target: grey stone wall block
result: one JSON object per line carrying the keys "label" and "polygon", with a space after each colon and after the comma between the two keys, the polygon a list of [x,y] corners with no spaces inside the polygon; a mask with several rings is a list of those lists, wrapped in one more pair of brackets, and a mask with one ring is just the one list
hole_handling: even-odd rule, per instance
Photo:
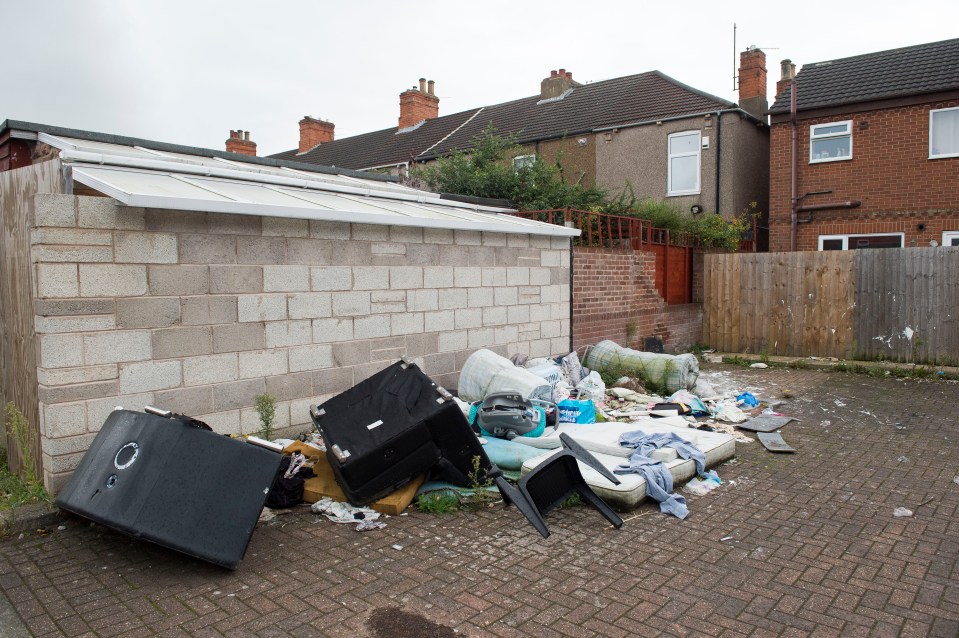
{"label": "grey stone wall block", "polygon": [[40,408],[44,415],[44,430],[43,434],[46,438],[53,439],[81,435],[87,433],[86,418],[86,407],[83,402],[48,405],[41,404]]}
{"label": "grey stone wall block", "polygon": [[551,268],[554,267],[561,267],[562,260],[561,251],[555,250],[543,250],[540,254],[540,266]]}
{"label": "grey stone wall block", "polygon": [[270,377],[266,379],[266,392],[275,398],[279,401],[287,401],[312,396],[312,372],[303,372],[293,373]]}
{"label": "grey stone wall block", "polygon": [[468,291],[464,288],[450,288],[452,289],[439,290],[438,299],[438,305],[440,309],[459,309],[468,307]]}
{"label": "grey stone wall block", "polygon": [[391,321],[391,334],[395,336],[400,335],[406,335],[420,333],[424,332],[425,325],[424,322],[424,314],[420,312],[409,312],[407,313],[390,315]]}
{"label": "grey stone wall block", "polygon": [[469,255],[467,251],[463,250],[462,246],[456,245],[440,245],[439,263],[432,265],[439,265],[451,267],[466,267],[470,265],[469,260]]}
{"label": "grey stone wall block", "polygon": [[517,292],[517,302],[520,304],[533,304],[538,305],[541,301],[541,287],[537,286],[519,286]]}
{"label": "grey stone wall block", "polygon": [[454,283],[453,269],[446,267],[428,267],[423,269],[424,277],[424,288],[448,288],[453,287]]}
{"label": "grey stone wall block", "polygon": [[452,352],[464,349],[468,347],[468,330],[457,330],[459,331],[443,332],[438,335],[437,352]]}
{"label": "grey stone wall block", "polygon": [[[497,247],[495,250],[495,265],[503,267],[515,267],[520,265],[520,256],[517,252],[525,249],[521,249],[506,247]],[[539,265],[538,260],[536,263],[530,265]]]}
{"label": "grey stone wall block", "polygon": [[371,310],[370,292],[336,292],[332,294],[332,313],[334,317],[360,316],[369,315]]}
{"label": "grey stone wall block", "polygon": [[83,365],[83,336],[74,334],[57,334],[55,335],[39,335],[40,349],[40,366],[46,368],[63,368]]}
{"label": "grey stone wall block", "polygon": [[288,352],[289,360],[289,368],[290,372],[297,372],[333,367],[332,349],[332,345],[323,343],[304,346],[298,346],[290,347]]}
{"label": "grey stone wall block", "polygon": [[482,245],[482,234],[480,231],[464,230],[454,230],[454,244],[463,246],[466,245]]}
{"label": "grey stone wall block", "polygon": [[468,306],[472,308],[482,308],[493,304],[494,294],[494,290],[499,290],[492,288],[481,288],[477,287],[468,289]]}
{"label": "grey stone wall block", "polygon": [[161,264],[178,263],[177,237],[173,234],[155,232],[131,233],[118,232],[115,236],[115,262],[120,263],[146,263]]}
{"label": "grey stone wall block", "polygon": [[258,236],[252,237],[242,236],[236,238],[236,259],[238,264],[285,264],[287,260],[287,239],[280,237],[262,237]]}
{"label": "grey stone wall block", "polygon": [[112,231],[71,228],[46,228],[38,227],[31,232],[30,240],[32,245],[90,246],[109,247],[113,245],[113,235]]}
{"label": "grey stone wall block", "polygon": [[129,297],[145,295],[148,291],[147,282],[147,267],[143,265],[95,264],[79,264],[80,297]]}
{"label": "grey stone wall block", "polygon": [[389,226],[390,241],[404,243],[408,244],[423,243],[424,239],[424,229],[420,227],[400,226]]}
{"label": "grey stone wall block", "polygon": [[236,382],[220,384],[213,386],[213,394],[214,408],[216,412],[252,407],[256,396],[265,393],[265,381],[261,378],[256,378]]}
{"label": "grey stone wall block", "polygon": [[352,289],[356,290],[380,290],[389,288],[389,270],[381,267],[356,267],[352,269],[353,279]]}
{"label": "grey stone wall block", "polygon": [[570,280],[570,268],[554,268],[550,270],[550,284],[555,285],[568,285]]}
{"label": "grey stone wall block", "polygon": [[274,375],[284,374],[288,373],[288,352],[283,349],[265,350],[239,352],[239,375],[241,379],[245,379],[257,377],[266,377]]}
{"label": "grey stone wall block", "polygon": [[128,394],[174,388],[182,385],[182,376],[181,363],[178,359],[171,361],[150,361],[134,363],[125,363],[120,366],[120,394]]}
{"label": "grey stone wall block", "polygon": [[364,339],[385,337],[391,335],[391,323],[389,315],[373,315],[366,317],[358,317],[354,319],[354,339]]}
{"label": "grey stone wall block", "polygon": [[468,348],[482,348],[494,345],[495,341],[495,332],[493,328],[478,328],[468,330]]}
{"label": "grey stone wall block", "polygon": [[557,285],[541,286],[540,298],[542,304],[555,303],[561,301],[561,286]]}
{"label": "grey stone wall block", "polygon": [[261,294],[257,295],[241,295],[237,296],[238,312],[238,322],[278,321],[287,319],[287,296],[282,294]]}
{"label": "grey stone wall block", "polygon": [[506,234],[507,246],[512,247],[530,247],[530,235],[520,234]]}
{"label": "grey stone wall block", "polygon": [[36,283],[38,296],[44,298],[53,298],[76,297],[80,295],[79,288],[78,266],[74,264],[48,264],[42,263],[36,265]]}
{"label": "grey stone wall block", "polygon": [[332,350],[334,365],[340,367],[349,366],[371,362],[371,350],[369,341],[353,341],[333,344]]}
{"label": "grey stone wall block", "polygon": [[312,429],[313,425],[309,413],[311,405],[316,405],[320,402],[315,399],[315,395],[305,399],[297,399],[291,400],[289,405],[290,419],[290,423],[292,427],[308,425]]}
{"label": "grey stone wall block", "polygon": [[505,324],[507,321],[507,311],[506,307],[500,306],[483,307],[483,326],[492,326]]}
{"label": "grey stone wall block", "polygon": [[551,320],[549,321],[544,321],[540,323],[540,327],[541,337],[545,339],[561,336],[561,322],[558,320]]}
{"label": "grey stone wall block", "polygon": [[58,456],[72,454],[85,453],[88,449],[95,438],[95,434],[85,434],[54,439],[46,438],[41,438],[41,449],[44,454],[50,456]]}
{"label": "grey stone wall block", "polygon": [[88,383],[97,381],[114,380],[118,378],[118,368],[114,363],[106,365],[56,369],[38,368],[37,377],[40,384],[48,386],[55,386]]}
{"label": "grey stone wall block", "polygon": [[423,267],[397,266],[389,267],[390,277],[390,288],[395,289],[418,289],[423,287]]}
{"label": "grey stone wall block", "polygon": [[455,363],[455,357],[450,351],[446,353],[438,353],[428,354],[423,356],[423,371],[431,377],[442,374],[446,374],[456,372]]}
{"label": "grey stone wall block", "polygon": [[317,291],[343,291],[352,289],[352,268],[340,266],[336,267],[324,267],[310,267],[310,273],[312,290]]}
{"label": "grey stone wall block", "polygon": [[208,217],[208,229],[211,234],[257,235],[262,235],[262,217],[251,215],[216,213],[211,213]]}
{"label": "grey stone wall block", "polygon": [[287,242],[287,263],[293,265],[314,265],[319,266],[332,264],[333,242],[330,240],[289,238]]}
{"label": "grey stone wall block", "polygon": [[113,248],[108,246],[68,246],[36,245],[31,248],[31,261],[36,262],[63,262],[108,263],[114,260]]}
{"label": "grey stone wall block", "polygon": [[350,224],[346,222],[335,222],[315,220],[309,220],[310,232],[310,236],[314,238],[324,239],[347,240],[351,239],[351,231]]}
{"label": "grey stone wall block", "polygon": [[310,269],[306,266],[274,265],[263,265],[264,292],[310,292]]}
{"label": "grey stone wall block", "polygon": [[265,324],[265,330],[266,348],[278,348],[312,343],[312,322],[307,319],[302,320],[269,322]]}
{"label": "grey stone wall block", "polygon": [[[240,433],[247,435],[256,435],[262,432],[263,425],[258,413],[253,407],[240,410]],[[285,402],[280,402],[275,405],[275,410],[273,426],[274,431],[289,427],[289,405]]]}
{"label": "grey stone wall block", "polygon": [[495,248],[490,246],[469,246],[467,250],[469,265],[475,267],[483,267],[495,265],[502,265],[497,262],[496,257],[497,253]]}
{"label": "grey stone wall block", "polygon": [[387,313],[404,312],[407,310],[406,305],[406,291],[402,290],[375,291],[371,292],[371,313]]}
{"label": "grey stone wall block", "polygon": [[151,295],[168,295],[172,296],[189,295],[200,295],[210,293],[209,268],[204,265],[154,265],[148,267],[148,273],[149,291]]}
{"label": "grey stone wall block", "polygon": [[312,373],[313,379],[313,387],[315,395],[319,395],[336,394],[348,389],[354,385],[354,376],[353,369],[349,367],[334,367],[322,370],[317,370]]}
{"label": "grey stone wall block", "polygon": [[119,230],[145,230],[145,214],[143,208],[128,207],[117,204],[112,198],[104,197],[80,196],[77,200],[77,217],[79,227],[84,228],[114,229]]}
{"label": "grey stone wall block", "polygon": [[455,329],[473,328],[482,326],[482,307],[478,308],[458,309],[454,311],[455,319]]}
{"label": "grey stone wall block", "polygon": [[111,396],[116,396],[118,392],[118,380],[107,380],[94,382],[60,386],[46,386],[42,384],[38,386],[38,397],[41,402],[48,404],[60,403]]}
{"label": "grey stone wall block", "polygon": [[151,358],[152,354],[151,336],[149,331],[139,331],[125,330],[93,333],[83,335],[83,348],[84,362],[88,365],[99,365],[104,364],[147,360]]}
{"label": "grey stone wall block", "polygon": [[145,214],[145,224],[147,230],[156,231],[162,231],[174,233],[186,233],[206,235],[208,230],[208,213],[202,212],[161,209],[146,209]]}
{"label": "grey stone wall block", "polygon": [[569,250],[569,237],[557,236],[551,236],[551,247],[555,249],[567,251]]}
{"label": "grey stone wall block", "polygon": [[207,325],[233,323],[238,322],[238,302],[236,296],[226,295],[219,295],[213,296],[205,295],[193,297],[184,297],[180,299],[180,320],[183,325]]}
{"label": "grey stone wall block", "polygon": [[424,316],[425,325],[427,330],[435,332],[454,329],[455,325],[455,311],[451,310],[442,310],[438,311],[426,312]]}
{"label": "grey stone wall block", "polygon": [[262,234],[265,236],[275,236],[291,238],[302,238],[309,237],[309,220],[288,218],[272,217],[262,217]]}
{"label": "grey stone wall block", "polygon": [[560,302],[564,303],[568,303],[571,299],[571,295],[570,286],[567,284],[559,286],[560,290]]}
{"label": "grey stone wall block", "polygon": [[424,228],[423,231],[423,238],[425,243],[442,244],[453,244],[454,231],[452,229]]}
{"label": "grey stone wall block", "polygon": [[239,378],[238,353],[225,353],[223,354],[211,355],[182,359],[184,386],[193,386],[220,383],[234,381]]}
{"label": "grey stone wall block", "polygon": [[555,282],[552,281],[552,269],[539,267],[529,268],[529,285],[536,286],[548,285]]}
{"label": "grey stone wall block", "polygon": [[265,328],[262,322],[256,323],[241,323],[230,325],[213,326],[213,349],[214,353],[234,352],[265,348]]}
{"label": "grey stone wall block", "polygon": [[403,339],[407,356],[416,357],[436,352],[438,346],[440,331],[432,331],[434,327],[427,322],[427,325],[431,332],[406,335]]}
{"label": "grey stone wall block", "polygon": [[76,299],[49,300],[37,299],[33,302],[35,313],[40,316],[65,316],[111,314],[115,313],[115,304],[113,299]]}
{"label": "grey stone wall block", "polygon": [[214,294],[234,294],[263,292],[263,272],[261,266],[227,266],[211,265],[210,270],[210,292]]}
{"label": "grey stone wall block", "polygon": [[379,242],[384,242],[389,241],[390,233],[390,228],[384,225],[370,224],[364,224],[354,223],[352,226],[352,240],[358,241]]}
{"label": "grey stone wall block", "polygon": [[530,268],[510,267],[512,268],[507,268],[507,273],[506,284],[510,286],[530,285]]}
{"label": "grey stone wall block", "polygon": [[459,288],[474,288],[482,285],[482,268],[476,267],[456,267],[454,270],[454,285]]}
{"label": "grey stone wall block", "polygon": [[139,328],[160,328],[169,327],[180,322],[180,300],[175,297],[159,297],[157,298],[121,298],[116,300],[116,326],[124,329]]}
{"label": "grey stone wall block", "polygon": [[504,267],[492,267],[490,268],[482,268],[482,286],[488,287],[497,286],[503,286],[507,285],[507,269]]}
{"label": "grey stone wall block", "polygon": [[[207,423],[217,434],[236,435],[244,434],[241,424],[241,412],[238,408],[234,410],[217,412],[212,414],[196,416],[201,420]],[[251,431],[246,434],[256,434],[256,431]]]}
{"label": "grey stone wall block", "polygon": [[494,302],[496,306],[514,305],[518,304],[518,287],[498,287],[494,289]]}
{"label": "grey stone wall block", "polygon": [[[529,235],[529,244],[531,248],[546,249],[551,248],[552,242],[550,236],[536,235]],[[568,246],[568,238],[567,240],[567,248]]]}
{"label": "grey stone wall block", "polygon": [[[337,265],[364,266],[374,265],[374,262],[370,242],[353,241],[335,244],[332,256],[332,264]],[[379,259],[391,259],[394,257],[384,256]]]}
{"label": "grey stone wall block", "polygon": [[406,254],[408,265],[437,266],[441,264],[441,246],[430,244],[417,244],[408,244]]}
{"label": "grey stone wall block", "polygon": [[530,322],[530,306],[526,305],[517,305],[507,307],[507,323],[515,325],[522,324]]}
{"label": "grey stone wall block", "polygon": [[200,387],[182,388],[155,392],[157,406],[182,414],[190,415],[205,414],[213,411],[213,386],[204,386]]}
{"label": "grey stone wall block", "polygon": [[109,415],[115,408],[119,406],[126,410],[141,411],[145,405],[156,405],[155,396],[151,391],[147,393],[130,394],[86,401],[87,419],[87,430],[91,432],[98,432]]}
{"label": "grey stone wall block", "polygon": [[152,331],[153,359],[164,359],[178,357],[186,357],[203,355],[212,353],[212,328],[208,326],[194,326],[159,329]]}
{"label": "grey stone wall block", "polygon": [[332,315],[332,298],[331,293],[325,292],[319,293],[304,293],[289,295],[288,300],[288,310],[290,319],[311,319],[315,318],[328,317]]}
{"label": "grey stone wall block", "polygon": [[110,315],[95,315],[89,316],[46,317],[35,315],[34,324],[36,332],[45,334],[75,332],[88,332],[104,330],[112,330],[116,328],[114,317]]}
{"label": "grey stone wall block", "polygon": [[549,305],[544,305],[537,303],[528,306],[531,322],[540,322],[551,319],[551,309]]}
{"label": "grey stone wall block", "polygon": [[313,320],[313,343],[328,343],[352,340],[354,337],[353,322],[353,318],[325,318]]}
{"label": "grey stone wall block", "polygon": [[484,245],[491,246],[507,246],[507,236],[505,233],[491,232],[484,232],[482,234],[482,241]]}
{"label": "grey stone wall block", "polygon": [[34,226],[39,227],[74,227],[77,223],[77,197],[56,193],[37,193],[34,198]]}
{"label": "grey stone wall block", "polygon": [[407,309],[410,311],[429,311],[438,309],[438,291],[434,289],[421,289],[417,290],[407,290]]}
{"label": "grey stone wall block", "polygon": [[236,245],[237,237],[230,235],[192,234],[184,234],[179,237],[178,259],[181,264],[218,264],[231,265],[237,263],[237,250]]}
{"label": "grey stone wall block", "polygon": [[570,343],[568,335],[554,338],[549,340],[550,344],[550,353],[565,352],[570,349]]}

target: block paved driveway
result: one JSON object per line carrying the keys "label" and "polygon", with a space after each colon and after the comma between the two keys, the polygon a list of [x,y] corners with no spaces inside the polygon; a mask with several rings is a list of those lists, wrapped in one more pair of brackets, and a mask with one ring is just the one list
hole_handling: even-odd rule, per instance
{"label": "block paved driveway", "polygon": [[[675,635],[680,636],[958,636],[959,628],[959,487],[952,479],[959,474],[959,425],[955,416],[959,387],[953,383],[874,379],[860,375],[782,369],[754,370],[712,365],[712,380],[722,378],[776,398],[786,388],[796,395],[781,409],[803,420],[785,427],[784,437],[800,451],[793,456],[768,454],[758,443],[737,445],[738,461],[719,467],[724,486],[703,497],[689,497],[691,514],[684,522],[661,514],[650,504],[629,513],[623,530],[612,529],[599,514],[582,506],[553,513],[547,519],[553,535],[544,542],[515,510],[501,508],[451,515],[410,514],[389,519],[386,530],[362,533],[321,520],[302,510],[258,528],[240,569],[229,573],[72,517],[46,537],[32,535],[0,541],[0,587],[29,631],[38,636],[575,636]],[[893,511],[900,505],[916,511],[913,518],[894,518]]]}

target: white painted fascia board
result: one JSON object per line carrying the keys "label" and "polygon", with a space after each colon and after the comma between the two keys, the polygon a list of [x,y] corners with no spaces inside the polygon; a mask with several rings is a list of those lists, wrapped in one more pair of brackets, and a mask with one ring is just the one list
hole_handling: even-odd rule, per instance
{"label": "white painted fascia board", "polygon": [[542,223],[531,223],[527,220],[500,213],[488,213],[491,221],[448,220],[343,210],[327,210],[233,201],[216,201],[179,197],[134,194],[114,187],[109,183],[84,173],[81,166],[74,166],[73,179],[107,195],[127,206],[136,207],[223,213],[371,224],[464,230],[550,236],[579,236],[580,230]]}

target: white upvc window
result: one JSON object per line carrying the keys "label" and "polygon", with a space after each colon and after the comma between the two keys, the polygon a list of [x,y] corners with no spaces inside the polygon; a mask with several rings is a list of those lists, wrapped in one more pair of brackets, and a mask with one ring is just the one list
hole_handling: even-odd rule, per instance
{"label": "white upvc window", "polygon": [[942,246],[951,247],[959,247],[959,230],[955,231],[944,231],[942,238]]}
{"label": "white upvc window", "polygon": [[668,175],[667,196],[700,194],[701,140],[700,131],[687,131],[668,135]]}
{"label": "white upvc window", "polygon": [[841,121],[814,125],[810,126],[810,152],[809,163],[815,163],[839,161],[852,159],[852,121]]}
{"label": "white upvc window", "polygon": [[834,250],[868,249],[873,248],[902,248],[904,244],[904,233],[873,233],[869,234],[825,235],[819,235],[818,247],[819,251]]}
{"label": "white upvc window", "polygon": [[535,162],[536,158],[536,154],[531,154],[527,155],[522,155],[514,157],[512,161],[512,164],[514,172],[518,172],[524,169],[531,167]]}
{"label": "white upvc window", "polygon": [[929,137],[929,159],[955,157],[959,157],[959,107],[930,110]]}

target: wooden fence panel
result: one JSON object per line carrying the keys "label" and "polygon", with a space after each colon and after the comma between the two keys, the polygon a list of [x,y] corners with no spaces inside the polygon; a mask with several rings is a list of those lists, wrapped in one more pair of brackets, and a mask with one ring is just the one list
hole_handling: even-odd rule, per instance
{"label": "wooden fence panel", "polygon": [[769,253],[705,255],[704,338],[711,347],[730,352],[745,352],[792,356],[818,355],[823,356],[849,357],[853,347],[854,293],[852,271],[853,261],[851,252]]}
{"label": "wooden fence panel", "polygon": [[908,248],[897,250],[855,250],[855,286],[858,303],[855,325],[856,356],[868,359],[886,359],[896,361],[954,364],[959,361],[959,249],[941,248]]}

